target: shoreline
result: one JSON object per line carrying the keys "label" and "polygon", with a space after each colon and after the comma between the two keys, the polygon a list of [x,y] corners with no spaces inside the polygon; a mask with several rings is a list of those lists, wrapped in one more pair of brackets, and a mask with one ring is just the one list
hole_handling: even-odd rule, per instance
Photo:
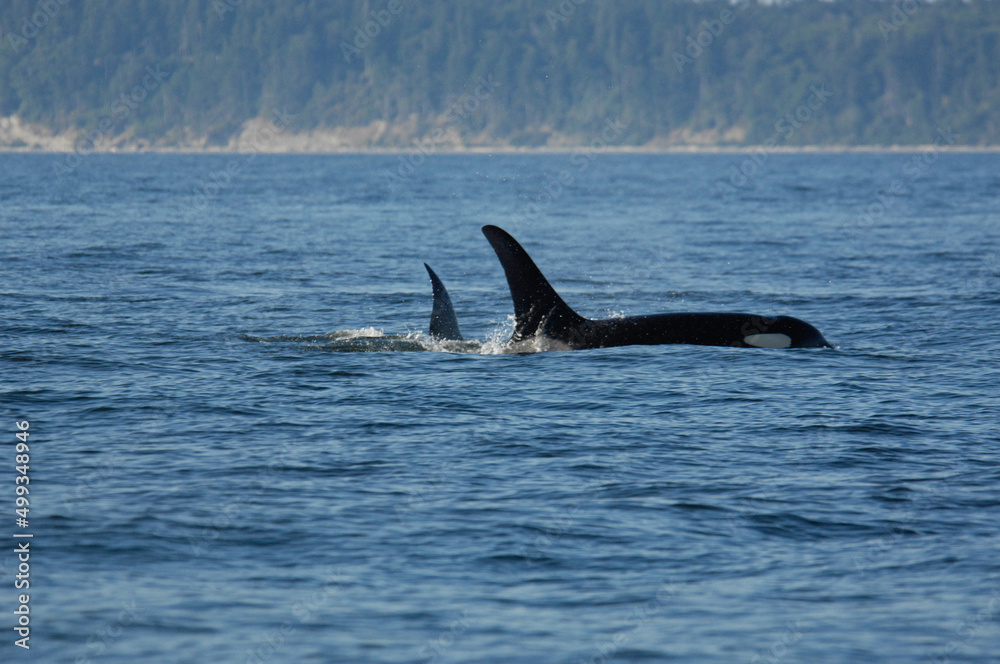
{"label": "shoreline", "polygon": [[616,145],[612,136],[587,141],[584,137],[553,133],[548,136],[546,145],[513,145],[507,140],[492,140],[486,135],[463,137],[456,132],[426,134],[381,122],[363,127],[337,127],[298,132],[288,131],[286,124],[259,118],[249,121],[224,143],[209,144],[208,138],[179,130],[182,135],[151,140],[137,137],[129,131],[113,136],[95,131],[88,134],[75,130],[55,132],[46,127],[23,122],[16,116],[0,118],[0,154],[62,154],[83,157],[90,154],[222,154],[384,155],[549,154],[599,153],[614,154],[698,154],[919,153],[923,152],[1000,153],[1000,145],[958,145],[946,143],[857,145],[841,144],[795,145],[743,145],[727,141],[719,134],[693,136],[682,132],[654,138],[643,145]]}
{"label": "shoreline", "polygon": [[[445,147],[428,150],[422,150],[416,147],[347,147],[336,149],[247,149],[224,146],[217,147],[129,146],[99,147],[80,152],[81,156],[92,154],[108,154],[131,155],[141,154],[232,155],[262,154],[277,155],[389,155],[456,156],[478,154],[495,155],[569,155],[584,152],[602,154],[640,154],[657,155],[680,154],[700,155],[723,154],[753,154],[762,152],[768,154],[910,153],[934,152],[953,153],[1000,153],[1000,146],[918,145],[817,145],[768,147],[763,145],[731,146],[690,145],[674,146],[608,146],[596,148],[589,144],[545,147],[525,147],[504,145],[488,146]],[[0,154],[37,154],[58,155],[73,154],[76,150],[0,145]]]}

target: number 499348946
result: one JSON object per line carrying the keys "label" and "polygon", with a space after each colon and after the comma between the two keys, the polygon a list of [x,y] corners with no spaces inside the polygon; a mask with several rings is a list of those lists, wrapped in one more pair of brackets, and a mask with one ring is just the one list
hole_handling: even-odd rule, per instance
{"label": "number 499348946", "polygon": [[28,430],[30,426],[29,421],[16,421],[16,425],[19,430],[15,435],[19,441],[15,448],[16,453],[15,460],[17,464],[15,468],[18,474],[15,480],[16,484],[16,497],[17,514],[24,519],[27,519],[29,501],[27,497],[29,491],[27,486],[30,482],[28,474],[30,457],[29,452],[29,447],[27,443],[29,434]]}

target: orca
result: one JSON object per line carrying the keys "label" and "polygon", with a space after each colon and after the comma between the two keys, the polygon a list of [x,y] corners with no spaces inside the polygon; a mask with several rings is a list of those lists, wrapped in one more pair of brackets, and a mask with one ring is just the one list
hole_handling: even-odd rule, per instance
{"label": "orca", "polygon": [[832,347],[815,327],[804,321],[788,316],[772,317],[741,313],[667,313],[598,320],[585,318],[569,307],[552,287],[527,253],[513,237],[497,226],[487,225],[481,229],[495,251],[505,272],[515,311],[515,329],[507,346],[513,350],[564,349],[568,350],[598,348],[640,344],[683,344],[767,348],[828,348]]}
{"label": "orca", "polygon": [[433,298],[432,311],[429,328],[430,337],[440,340],[463,340],[453,306],[449,295],[443,283],[428,264],[424,263],[432,284]]}

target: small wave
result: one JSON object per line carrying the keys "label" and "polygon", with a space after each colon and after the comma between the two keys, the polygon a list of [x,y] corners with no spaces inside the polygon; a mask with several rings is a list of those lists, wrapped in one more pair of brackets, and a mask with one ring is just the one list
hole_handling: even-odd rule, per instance
{"label": "small wave", "polygon": [[342,341],[360,338],[372,339],[379,338],[387,338],[382,330],[377,330],[372,327],[356,330],[341,330],[319,335],[276,335],[263,337],[245,334],[240,335],[246,341],[262,343],[291,342],[321,343],[327,341]]}
{"label": "small wave", "polygon": [[484,344],[477,341],[459,341],[441,340],[416,332],[411,332],[404,335],[386,335],[383,330],[370,327],[358,329],[339,330],[320,335],[289,335],[257,336],[245,334],[240,335],[243,340],[255,343],[293,343],[306,344],[309,349],[330,352],[366,352],[423,351],[461,353],[482,353]]}
{"label": "small wave", "polygon": [[385,338],[384,330],[367,327],[357,330],[344,330],[331,332],[323,336],[331,340],[348,340],[358,338]]}
{"label": "small wave", "polygon": [[873,530],[871,526],[866,524],[843,521],[823,521],[788,512],[781,512],[768,514],[751,514],[746,517],[749,525],[760,532],[769,535],[799,540],[807,540],[814,541],[849,536],[861,536],[870,535]]}
{"label": "small wave", "polygon": [[573,350],[570,345],[562,341],[545,336],[539,333],[530,338],[505,345],[500,352],[524,354],[525,353],[534,353],[552,351],[562,351]]}
{"label": "small wave", "polygon": [[254,343],[306,344],[311,349],[332,352],[368,352],[423,351],[468,354],[493,355],[515,353],[530,353],[558,349],[543,339],[524,341],[524,347],[513,347],[508,343],[515,325],[514,315],[509,315],[504,321],[496,325],[488,334],[485,340],[442,340],[418,331],[394,335],[385,333],[383,329],[377,329],[371,326],[357,329],[338,330],[318,335],[286,335],[258,336],[243,333],[239,336],[242,340]]}

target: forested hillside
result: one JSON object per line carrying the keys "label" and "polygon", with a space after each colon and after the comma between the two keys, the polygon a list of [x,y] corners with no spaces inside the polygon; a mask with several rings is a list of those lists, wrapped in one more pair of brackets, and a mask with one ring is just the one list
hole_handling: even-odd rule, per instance
{"label": "forested hillside", "polygon": [[0,9],[0,115],[62,131],[142,138],[163,146],[191,143],[225,145],[249,120],[282,114],[278,126],[293,132],[383,124],[383,130],[359,139],[372,145],[408,146],[417,138],[455,145],[548,145],[597,140],[603,133],[622,145],[721,144],[924,144],[946,129],[963,145],[1000,145],[1000,3],[988,0],[934,2],[849,0],[774,3],[642,0],[299,0],[4,0]]}

